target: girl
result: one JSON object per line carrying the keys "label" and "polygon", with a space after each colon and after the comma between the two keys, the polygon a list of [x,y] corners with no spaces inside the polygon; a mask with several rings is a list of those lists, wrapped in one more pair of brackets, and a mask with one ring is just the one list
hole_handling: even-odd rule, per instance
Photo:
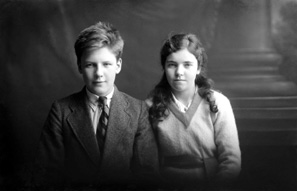
{"label": "girl", "polygon": [[170,184],[176,184],[180,186],[197,186],[207,181],[218,182],[228,182],[234,180],[239,174],[241,167],[241,154],[239,146],[238,134],[232,108],[228,99],[222,94],[211,89],[210,80],[205,77],[205,66],[207,58],[201,43],[195,35],[191,34],[177,34],[168,38],[165,42],[161,50],[161,64],[164,71],[162,79],[155,87],[146,101],[150,108],[149,113],[150,120],[156,133],[159,146],[160,156],[160,169],[162,177]]}

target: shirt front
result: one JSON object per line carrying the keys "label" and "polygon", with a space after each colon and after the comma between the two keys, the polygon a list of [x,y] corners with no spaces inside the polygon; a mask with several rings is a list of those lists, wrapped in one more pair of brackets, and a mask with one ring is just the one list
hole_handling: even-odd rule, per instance
{"label": "shirt front", "polygon": [[[187,106],[186,106],[175,97],[173,93],[172,94],[174,102],[177,106],[179,110],[183,113],[184,113],[188,110],[192,103],[193,99],[194,98],[192,98]],[[197,92],[197,87],[195,87],[194,97]]]}
{"label": "shirt front", "polygon": [[[99,106],[98,108],[98,102],[99,96],[90,92],[86,87],[87,96],[88,98],[87,103],[89,107],[89,111],[91,119],[93,126],[94,132],[96,133],[97,128],[99,120],[102,110]],[[111,99],[114,93],[114,86],[112,90],[107,96],[105,96],[107,99],[107,106],[110,110],[110,107]]]}

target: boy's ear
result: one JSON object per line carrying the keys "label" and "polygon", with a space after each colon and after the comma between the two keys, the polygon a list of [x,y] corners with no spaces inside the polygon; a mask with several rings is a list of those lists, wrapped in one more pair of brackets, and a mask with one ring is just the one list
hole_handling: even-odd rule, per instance
{"label": "boy's ear", "polygon": [[116,74],[119,74],[121,70],[122,64],[122,60],[123,59],[119,58],[116,64],[117,68],[116,69]]}
{"label": "boy's ear", "polygon": [[78,61],[77,60],[77,64],[79,72],[80,73],[82,73],[81,63]]}

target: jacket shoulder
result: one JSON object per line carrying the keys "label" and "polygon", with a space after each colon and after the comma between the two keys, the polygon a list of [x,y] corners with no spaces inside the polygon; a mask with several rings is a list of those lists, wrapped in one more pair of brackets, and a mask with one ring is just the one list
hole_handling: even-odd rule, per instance
{"label": "jacket shoulder", "polygon": [[140,106],[144,104],[144,103],[143,101],[134,97],[131,97],[133,96],[126,94],[128,93],[120,92],[125,100],[131,105],[135,107],[142,107]]}
{"label": "jacket shoulder", "polygon": [[66,102],[70,100],[72,100],[78,97],[81,92],[75,92],[77,93],[73,93],[67,96],[61,98],[56,101],[60,102]]}
{"label": "jacket shoulder", "polygon": [[85,95],[83,91],[79,91],[81,92],[77,92],[69,95],[65,97],[59,99],[54,102],[54,104],[58,104],[62,106],[71,105],[81,101],[84,101]]}

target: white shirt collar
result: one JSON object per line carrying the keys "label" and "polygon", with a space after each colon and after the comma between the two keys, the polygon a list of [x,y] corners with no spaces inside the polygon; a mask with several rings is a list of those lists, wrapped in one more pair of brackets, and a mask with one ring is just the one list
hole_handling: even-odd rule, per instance
{"label": "white shirt collar", "polygon": [[[99,97],[99,96],[90,92],[86,87],[87,96],[88,96],[89,105],[93,111],[95,111],[98,105],[97,99],[98,101]],[[107,99],[107,105],[110,109],[111,98],[113,97],[114,91],[114,87],[113,87],[111,92],[107,95],[105,96]]]}
{"label": "white shirt collar", "polygon": [[[193,100],[193,98],[192,98],[187,106],[186,106],[176,98],[174,94],[172,93],[173,98],[174,102],[177,106],[180,111],[184,113],[188,110],[191,105],[191,104]],[[198,89],[196,85],[194,95],[197,93],[197,89]]]}

